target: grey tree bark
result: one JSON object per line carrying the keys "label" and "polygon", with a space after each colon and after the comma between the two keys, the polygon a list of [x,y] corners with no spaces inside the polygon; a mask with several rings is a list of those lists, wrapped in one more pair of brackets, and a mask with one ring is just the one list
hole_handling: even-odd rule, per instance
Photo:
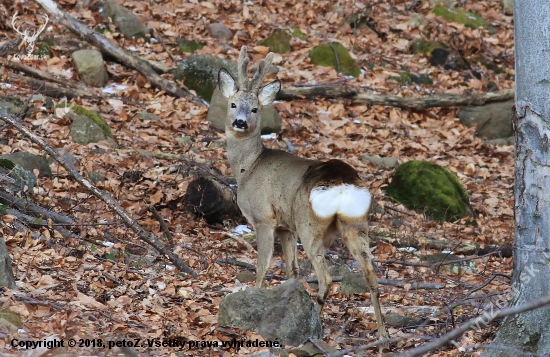
{"label": "grey tree bark", "polygon": [[[514,3],[516,74],[516,102],[515,123],[516,131],[515,222],[514,271],[512,285],[512,294],[510,303],[517,306],[541,297],[550,295],[550,90],[550,0],[521,0]],[[513,347],[546,356],[550,355],[550,308],[546,307],[519,315],[511,316],[505,319],[493,342],[494,345]],[[510,356],[510,351],[499,350],[485,350],[484,357]]]}

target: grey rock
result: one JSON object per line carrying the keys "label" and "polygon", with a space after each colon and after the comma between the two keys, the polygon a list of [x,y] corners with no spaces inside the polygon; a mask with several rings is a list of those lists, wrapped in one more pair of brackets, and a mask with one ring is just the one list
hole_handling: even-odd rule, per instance
{"label": "grey rock", "polygon": [[487,104],[482,106],[471,106],[467,107],[460,112],[459,115],[460,122],[464,125],[468,127],[476,126],[476,133],[482,137],[488,139],[505,138],[513,136],[512,120],[513,116],[512,108],[514,104],[514,100],[510,101]]}
{"label": "grey rock", "polygon": [[139,119],[144,121],[148,120],[152,120],[159,121],[160,119],[158,115],[144,111],[142,111],[138,113],[137,116]]}
{"label": "grey rock", "polygon": [[237,72],[237,65],[235,62],[208,55],[192,55],[178,63],[174,74],[175,80],[183,80],[185,85],[190,89],[194,90],[202,98],[208,102],[210,102],[215,89],[217,87],[219,70],[223,68],[227,69],[234,78],[236,78]]}
{"label": "grey rock", "polygon": [[370,291],[367,285],[363,273],[358,273],[348,272],[343,275],[342,280],[340,286],[340,292],[346,295],[357,294],[361,294]]}
{"label": "grey rock", "polygon": [[[69,152],[66,149],[62,148],[58,148],[60,149],[55,149],[55,150],[60,156],[63,161],[72,166],[75,166],[77,162],[77,160],[74,155]],[[52,159],[48,160],[51,162],[54,160]]]}
{"label": "grey rock", "polygon": [[409,317],[393,313],[389,313],[384,316],[384,319],[387,325],[396,328],[415,328],[423,324],[425,320],[421,318],[417,318]]}
{"label": "grey rock", "polygon": [[72,53],[71,56],[82,81],[89,85],[97,87],[104,87],[107,83],[109,79],[101,53],[96,50],[80,50]]}
{"label": "grey rock", "polygon": [[[212,96],[208,112],[207,119],[212,125],[216,129],[223,131],[225,130],[225,124],[228,102],[226,98],[222,94],[220,90],[216,87]],[[282,127],[282,119],[274,106],[265,106],[261,112],[261,127],[262,125],[261,134],[279,133]]]}
{"label": "grey rock", "polygon": [[208,24],[208,29],[213,38],[221,40],[231,40],[233,37],[233,32],[223,23],[213,23],[209,25]]}
{"label": "grey rock", "polygon": [[5,177],[1,179],[5,182],[4,187],[11,193],[16,193],[25,191],[25,186],[27,190],[31,190],[37,185],[37,180],[33,172],[29,171],[7,159],[0,159],[0,175],[5,176]]}
{"label": "grey rock", "polygon": [[513,136],[505,138],[500,138],[488,140],[485,140],[484,143],[486,145],[506,146],[515,145],[515,137]]}
{"label": "grey rock", "polygon": [[250,288],[230,294],[220,301],[218,321],[221,326],[228,326],[237,328],[243,331],[253,331],[272,341],[276,339],[283,345],[297,345],[310,338],[320,338],[322,330],[321,321],[311,298],[300,281],[291,279],[278,286],[271,289]]}
{"label": "grey rock", "polygon": [[16,115],[22,112],[24,112],[27,107],[25,103],[20,99],[16,97],[5,97],[0,99],[0,114],[9,115]]}
{"label": "grey rock", "polygon": [[[476,273],[478,270],[477,264],[473,261],[466,261],[449,264],[439,265],[439,270],[453,274],[459,274],[465,272]],[[440,253],[435,254],[422,255],[419,257],[421,261],[433,265],[437,266],[439,264],[451,261],[461,259],[457,256],[452,254]]]}
{"label": "grey rock", "polygon": [[105,181],[106,178],[105,175],[98,171],[93,171],[89,173],[88,174],[88,178],[95,184],[96,184],[100,182]]}
{"label": "grey rock", "polygon": [[239,282],[244,283],[252,282],[255,281],[256,277],[256,274],[253,272],[249,270],[244,270],[237,274],[236,278]]}
{"label": "grey rock", "polygon": [[12,268],[12,263],[9,252],[5,243],[4,239],[0,236],[0,286],[6,287],[10,289],[14,289],[16,287],[14,274]]}
{"label": "grey rock", "polygon": [[513,13],[514,4],[514,0],[504,0],[502,1],[503,5],[503,9],[505,14],[512,15]]}
{"label": "grey rock", "polygon": [[397,167],[399,163],[397,159],[392,157],[384,157],[374,156],[364,155],[361,161],[365,163],[368,162],[380,168],[393,168]]}
{"label": "grey rock", "polygon": [[140,22],[137,16],[129,11],[116,1],[107,1],[104,6],[101,15],[104,19],[110,17],[118,28],[125,38],[131,39],[132,38],[141,38],[146,36],[149,32],[147,26]]}
{"label": "grey rock", "polygon": [[[74,142],[82,145],[86,145],[90,143],[95,143],[101,141],[109,141],[102,128],[91,119],[89,117],[82,115],[77,115],[73,114],[71,116],[73,120],[70,131],[71,136]],[[71,113],[67,114],[70,115]]]}
{"label": "grey rock", "polygon": [[33,172],[34,168],[39,170],[39,177],[48,177],[52,175],[51,169],[46,158],[43,156],[36,155],[26,152],[14,152],[2,156],[2,159],[6,159],[20,166],[29,172]]}

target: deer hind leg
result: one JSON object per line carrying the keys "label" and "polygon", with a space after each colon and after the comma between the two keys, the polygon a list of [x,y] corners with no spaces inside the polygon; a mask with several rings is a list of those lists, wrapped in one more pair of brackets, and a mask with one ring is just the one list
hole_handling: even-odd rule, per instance
{"label": "deer hind leg", "polygon": [[[362,268],[365,279],[370,290],[371,301],[375,312],[380,340],[389,338],[388,334],[386,330],[384,320],[379,301],[379,293],[377,279],[372,262],[373,257],[369,247],[368,226],[366,222],[355,224],[349,224],[342,222],[340,224],[343,243],[347,246],[350,251]],[[383,347],[389,347],[385,343]]]}
{"label": "deer hind leg", "polygon": [[274,245],[274,236],[275,230],[273,225],[265,224],[255,224],[256,233],[258,257],[257,271],[256,280],[256,286],[260,288],[265,287],[265,277],[270,265],[273,253]]}
{"label": "deer hind leg", "polygon": [[282,247],[286,265],[286,272],[287,278],[298,278],[299,269],[297,257],[297,238],[296,234],[290,231],[286,230],[277,230],[276,232],[281,242]]}
{"label": "deer hind leg", "polygon": [[299,231],[300,238],[302,242],[305,251],[315,270],[318,280],[319,289],[317,297],[318,307],[320,313],[329,293],[329,288],[332,283],[332,277],[329,271],[327,263],[324,256],[325,254],[325,248],[323,244],[323,236],[326,229],[317,231],[310,229],[304,229]]}

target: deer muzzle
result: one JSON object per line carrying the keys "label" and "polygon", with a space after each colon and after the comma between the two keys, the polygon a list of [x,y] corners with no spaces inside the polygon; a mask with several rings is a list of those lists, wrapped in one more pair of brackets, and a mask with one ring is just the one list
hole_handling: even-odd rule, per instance
{"label": "deer muzzle", "polygon": [[232,124],[233,127],[235,131],[242,132],[243,132],[248,129],[248,125],[246,121],[242,119],[236,119]]}

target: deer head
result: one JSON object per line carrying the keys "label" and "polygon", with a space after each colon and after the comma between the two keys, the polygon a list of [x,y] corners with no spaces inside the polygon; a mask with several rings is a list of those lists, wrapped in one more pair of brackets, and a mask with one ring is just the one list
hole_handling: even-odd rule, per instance
{"label": "deer head", "polygon": [[226,127],[227,131],[246,136],[250,134],[256,134],[260,129],[260,116],[261,108],[266,105],[272,103],[281,88],[281,83],[277,80],[270,83],[260,88],[262,82],[270,67],[273,57],[273,53],[269,53],[266,57],[260,61],[258,68],[250,82],[247,73],[249,61],[246,46],[242,46],[238,61],[238,84],[226,69],[221,69],[219,73],[219,87],[222,93],[228,100],[228,107],[226,123]]}
{"label": "deer head", "polygon": [[40,28],[30,33],[26,29],[22,32],[20,31],[18,25],[17,27],[15,23],[18,17],[18,12],[14,12],[11,23],[13,28],[17,33],[21,35],[27,51],[27,55],[31,57],[34,47],[34,45],[39,35],[43,32],[47,25],[49,19],[47,15],[43,15],[44,23],[40,27]]}

